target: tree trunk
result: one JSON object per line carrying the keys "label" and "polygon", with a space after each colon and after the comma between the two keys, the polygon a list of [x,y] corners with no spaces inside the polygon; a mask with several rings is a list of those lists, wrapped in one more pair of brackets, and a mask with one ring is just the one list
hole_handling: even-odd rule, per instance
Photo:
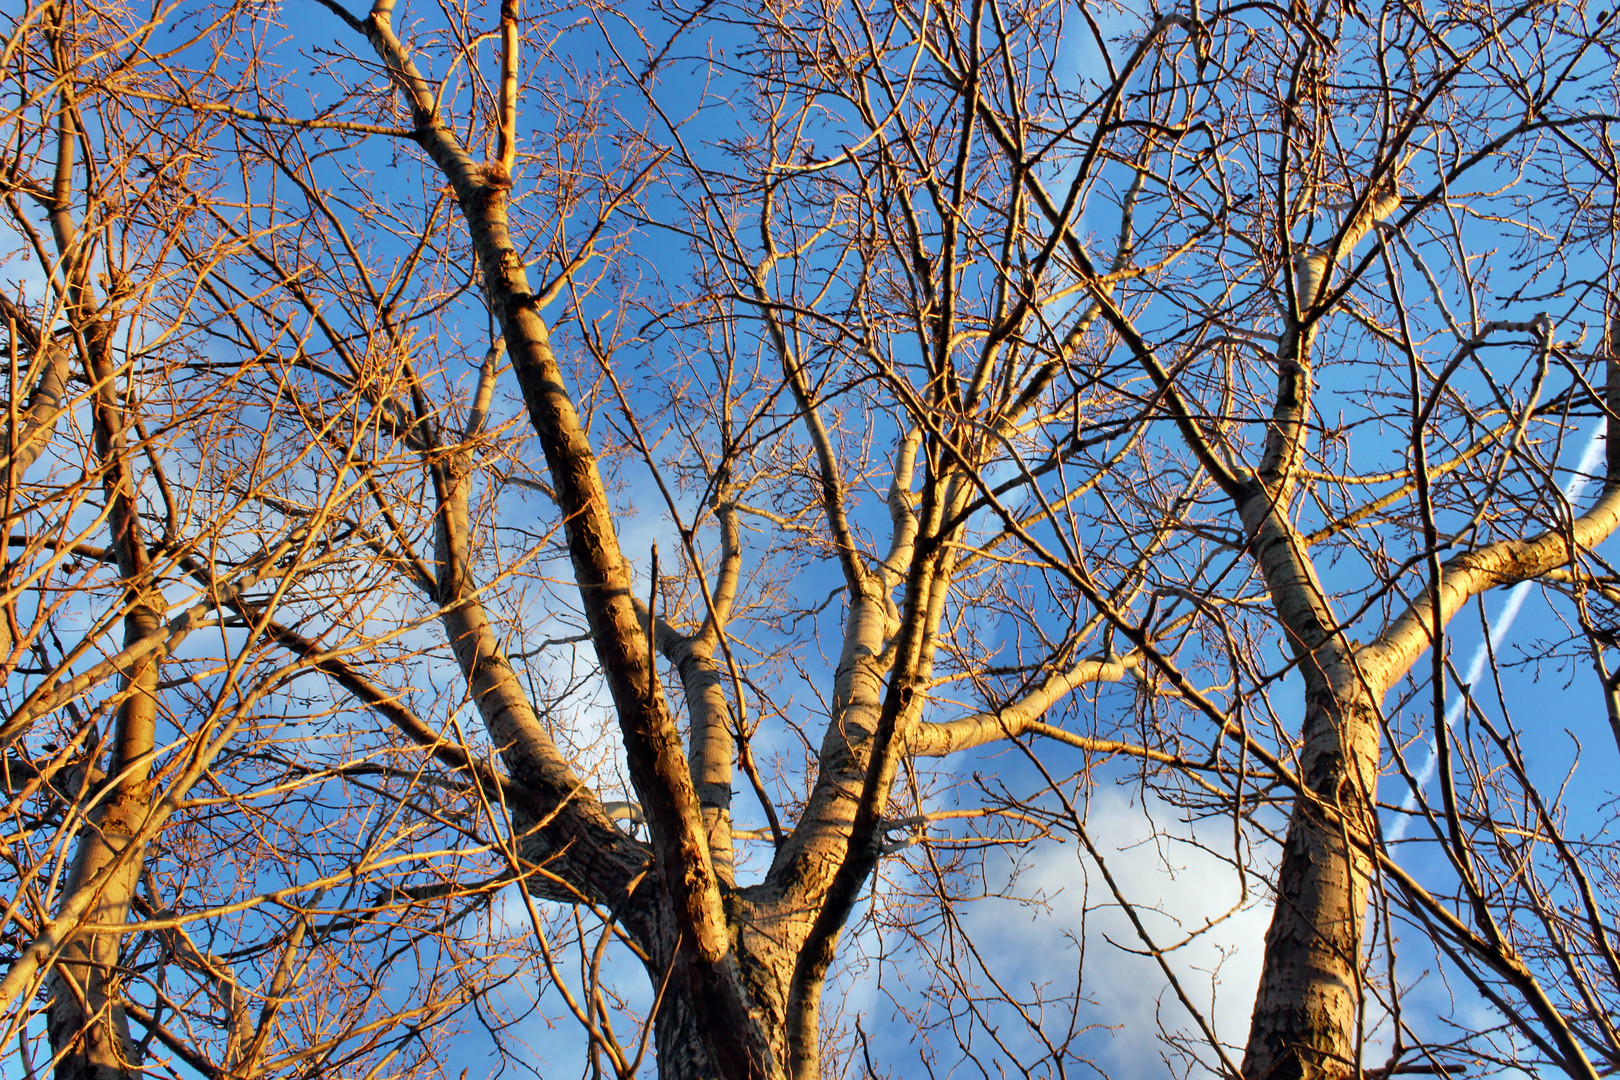
{"label": "tree trunk", "polygon": [[[135,1068],[134,1049],[121,999],[122,987],[117,976],[121,934],[79,934],[65,945],[52,976],[53,995],[48,1013],[48,1033],[56,1063],[56,1080],[125,1080]],[[140,810],[121,799],[99,816],[81,842],[70,877],[69,889],[81,888],[129,846],[127,813]],[[87,919],[96,923],[120,923],[126,920],[141,866],[139,857],[131,857],[106,883],[100,897],[89,907]]]}
{"label": "tree trunk", "polygon": [[[801,910],[783,893],[764,885],[728,892],[725,903],[732,947],[746,1001],[748,1036],[768,1048],[771,1070],[787,1060],[787,1001],[798,952],[810,926],[812,913]],[[711,1003],[677,977],[672,979],[656,1017],[655,1039],[659,1080],[712,1080],[727,1075],[712,1048],[719,1022]],[[665,974],[649,967],[648,973],[656,992]]]}
{"label": "tree trunk", "polygon": [[[113,787],[82,831],[64,895],[67,904],[117,860],[122,863],[104,878],[82,921],[114,927],[127,922],[143,862],[140,850],[129,850],[150,807],[150,773],[156,711],[155,689],[161,664],[151,657],[133,672],[125,689],[128,696],[118,714],[117,735],[108,781]],[[48,1016],[48,1034],[55,1059],[57,1080],[123,1080],[135,1071],[134,1049],[123,1008],[119,961],[123,935],[115,932],[76,933],[63,944],[52,978],[53,994]],[[126,644],[158,632],[161,623],[155,611],[143,604],[126,617]]]}
{"label": "tree trunk", "polygon": [[1353,839],[1370,837],[1379,744],[1375,707],[1361,688],[1333,688],[1319,676],[1310,678],[1301,773],[1311,797],[1296,799],[1284,846],[1273,918],[1265,939],[1266,962],[1255,1003],[1243,1072],[1250,1080],[1304,1080],[1350,1075],[1358,1057],[1361,943],[1371,866],[1363,848]]}
{"label": "tree trunk", "polygon": [[707,1041],[703,1034],[704,1010],[701,1003],[692,1001],[684,995],[667,995],[661,1005],[655,1023],[655,1042],[659,1080],[709,1080],[721,1074],[709,1054]]}
{"label": "tree trunk", "polygon": [[[59,899],[59,913],[77,908],[85,888],[97,890],[62,944],[55,970],[48,1028],[59,1080],[123,1078],[134,1070],[118,969],[122,933],[109,929],[87,934],[78,929],[85,923],[117,928],[126,923],[144,860],[138,837],[152,808],[152,774],[161,655],[153,651],[127,670],[116,718],[106,791],[82,828],[66,888]],[[107,499],[110,540],[129,606],[124,625],[126,647],[151,639],[162,631],[164,602],[153,585],[127,439],[132,422],[117,382],[118,365],[113,356],[114,324],[89,284],[86,260],[72,215],[74,150],[80,125],[70,93],[62,92],[51,225],[68,284],[69,320],[80,340],[86,380],[92,387],[95,449],[106,470],[101,482]]]}
{"label": "tree trunk", "polygon": [[1372,674],[1345,637],[1299,534],[1282,509],[1288,502],[1281,489],[1255,484],[1238,503],[1254,555],[1304,675],[1306,707],[1299,766],[1303,789],[1295,799],[1277,877],[1277,896],[1242,1071],[1249,1080],[1308,1080],[1352,1074],[1358,1055],[1359,966],[1370,863],[1364,850],[1372,832],[1380,744],[1377,705],[1387,684],[1382,665]]}

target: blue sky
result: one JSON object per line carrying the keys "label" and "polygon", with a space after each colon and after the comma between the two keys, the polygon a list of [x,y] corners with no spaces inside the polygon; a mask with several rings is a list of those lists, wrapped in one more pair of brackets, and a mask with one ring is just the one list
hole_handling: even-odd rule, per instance
{"label": "blue sky", "polygon": [[[1021,993],[1028,983],[1057,998],[1076,992],[1084,999],[1075,1046],[1121,1079],[1163,1072],[1153,1032],[1188,1033],[1188,1019],[1165,990],[1157,964],[1130,951],[1140,945],[1104,890],[1095,864],[1079,857],[1072,837],[1066,844],[1042,840],[1015,856],[998,853],[987,857],[985,883],[1004,881],[1016,860],[1019,899],[987,898],[964,905],[959,919],[984,949],[989,968]],[[1225,914],[1170,957],[1197,1004],[1207,1003],[1221,1040],[1236,1045],[1243,1039],[1267,914],[1263,889],[1251,888],[1249,905],[1235,910],[1239,878],[1216,854],[1229,842],[1230,823],[1215,817],[1188,824],[1162,794],[1136,790],[1125,767],[1117,763],[1094,769],[1088,827],[1127,895],[1161,912],[1147,916],[1150,929],[1167,940]],[[1596,831],[1605,820],[1611,747],[1590,677],[1576,660],[1534,664],[1566,632],[1535,587],[1487,596],[1483,606],[1499,627],[1498,655],[1511,663],[1502,676],[1509,712],[1521,721],[1532,773],[1549,786],[1558,784],[1582,743],[1588,758],[1566,791],[1572,829]],[[919,1031],[912,1019],[898,1020],[894,1001],[937,1019],[913,985],[926,984],[927,951],[861,921],[846,935],[846,965],[834,987],[847,1017],[862,1016],[881,1065],[907,1076]],[[622,547],[647,586],[648,551],[655,541],[667,561],[679,550],[678,538],[645,469],[625,454],[614,463],[621,506],[634,509],[621,532]],[[947,762],[923,779],[930,809],[950,809],[977,797],[976,773],[1016,791],[1040,786],[1037,771],[1015,752],[1001,747]],[[801,642],[802,673],[779,670],[775,698],[817,736],[816,689],[824,691],[837,648],[838,600],[821,615],[820,638]],[[1481,1012],[1467,985],[1443,979],[1438,966],[1419,944],[1403,951],[1397,979],[1417,985],[1408,1002],[1416,1012],[1473,1023]],[[1592,310],[1589,292],[1532,296],[1544,286],[1538,266],[1495,268],[1491,288],[1502,306],[1483,318],[1524,318],[1545,306],[1566,323]],[[618,760],[594,735],[605,722],[603,694],[586,678],[557,717],[600,763],[605,795],[625,795]],[[551,580],[511,602],[532,640],[574,630],[567,586]],[[512,1034],[527,1041],[556,1075],[584,1074],[577,1038],[566,1016],[555,1028],[533,1017]],[[774,564],[752,563],[763,584],[782,579],[808,608],[838,584],[830,562],[795,561],[783,550]],[[1409,271],[1410,312],[1423,322],[1435,363],[1446,354],[1441,301],[1462,311],[1464,287],[1455,273],[1425,298]],[[679,294],[689,267],[678,236],[647,226],[639,266]],[[658,351],[677,336],[649,333],[625,351],[643,384],[632,400],[654,412],[669,358]],[[1359,468],[1403,461],[1398,407],[1362,427],[1353,459]],[[1528,379],[1524,348],[1514,348],[1458,379],[1470,393],[1483,393],[1487,374],[1499,375],[1521,394]],[[1071,721],[1107,726],[1132,714],[1130,690],[1104,690],[1096,706],[1078,705],[1064,714]],[[1464,267],[1509,249],[1515,240],[1501,224],[1478,220],[1468,226]],[[1451,656],[1466,681],[1473,681],[1481,633],[1472,611],[1450,628]],[[1352,354],[1319,401],[1324,415],[1365,404]],[[852,416],[841,436],[853,450],[868,436],[881,446],[895,435],[893,416],[879,412]],[[1108,198],[1122,187],[1120,170],[1107,171],[1084,222],[1102,234],[1096,255],[1109,256]],[[1408,759],[1421,772],[1434,758],[1421,733],[1434,730],[1422,694],[1398,719],[1404,731],[1420,734]],[[527,665],[536,681],[576,682],[581,667],[566,650],[551,650]],[[1100,73],[1100,58],[1076,23],[1060,44],[1076,77]],[[471,296],[463,296],[447,324],[464,337],[467,355],[477,357],[484,328]],[[1184,334],[1184,309],[1155,307],[1144,291],[1143,326],[1167,339]],[[859,521],[878,535],[884,524],[880,470],[857,492]],[[1284,728],[1297,729],[1299,680],[1281,676],[1273,686],[1273,707]],[[694,108],[693,64],[676,65],[659,90],[672,105]],[[763,728],[755,753],[800,758],[798,736],[785,726]],[[512,491],[498,510],[509,539],[533,522],[534,510]],[[1367,589],[1365,568],[1349,557],[1323,574],[1331,589]],[[619,958],[612,969],[632,1008],[645,1005],[648,993],[639,972]],[[746,126],[747,113],[688,124],[687,133],[708,141]],[[1336,315],[1323,343],[1350,353],[1367,342],[1346,317]],[[917,885],[917,876],[896,860],[880,888],[885,904]],[[501,928],[523,935],[527,914],[509,893],[500,900],[494,917]],[[1444,879],[1447,871],[1433,851],[1403,844],[1415,872]],[[429,686],[455,685],[442,656],[423,660],[413,668]],[[1591,445],[1582,419],[1557,459],[1570,470]],[[1067,776],[1085,764],[1077,753],[1055,747],[1041,752],[1056,775]],[[763,825],[751,794],[739,780],[735,807],[740,826]],[[599,405],[595,421],[606,440],[613,399],[599,384],[581,392]],[[729,48],[726,36],[705,31],[685,39],[693,56]],[[1255,662],[1274,675],[1291,662],[1273,638]],[[1011,642],[992,607],[972,613],[992,641]],[[1392,526],[1377,533],[1393,553],[1409,554],[1417,540]],[[538,984],[526,973],[502,991],[511,1009]],[[378,608],[379,621],[419,617],[408,604],[389,600]],[[379,169],[369,184],[387,187],[381,147],[370,147],[361,158]],[[1564,259],[1563,266],[1599,275],[1605,256]],[[675,204],[675,193],[665,193],[637,212],[650,220]],[[498,398],[505,419],[521,416],[509,379]],[[1269,866],[1266,845],[1256,842],[1251,869],[1262,877]],[[1045,610],[1032,614],[1027,625],[1055,625],[1064,613]],[[565,567],[557,560],[536,563],[541,574],[565,580]],[[767,648],[792,635],[762,627],[757,640]],[[541,1008],[554,1017],[564,1012],[553,991],[541,995]],[[466,370],[447,366],[443,385],[467,384]],[[1105,34],[1130,24],[1129,11],[1103,21]],[[1179,295],[1189,303],[1216,293],[1194,285]],[[460,1044],[471,1061],[485,1041],[471,1035]],[[1310,220],[1317,233],[1334,218],[1329,205]],[[682,517],[693,520],[696,495],[682,491]],[[1445,236],[1419,237],[1427,252],[1443,249]],[[1263,177],[1261,162],[1240,163],[1233,171]],[[588,44],[570,56],[607,64]],[[1269,369],[1239,373],[1264,389]],[[1443,154],[1436,148],[1414,170],[1432,169]],[[880,955],[890,964],[881,979],[868,961]],[[1014,1039],[1019,1054],[1031,1053],[1031,1035]],[[1386,780],[1391,801],[1406,798],[1398,783]],[[1572,477],[1563,470],[1552,481],[1571,492]],[[1078,989],[1072,983],[1083,951],[1086,966]],[[601,314],[632,316],[602,301]],[[758,344],[744,331],[740,352]],[[614,102],[634,114],[629,95]],[[702,153],[722,154],[712,141]],[[1099,533],[1101,544],[1123,542]],[[811,258],[806,273],[823,269]],[[929,1033],[944,1040],[949,1027]]]}

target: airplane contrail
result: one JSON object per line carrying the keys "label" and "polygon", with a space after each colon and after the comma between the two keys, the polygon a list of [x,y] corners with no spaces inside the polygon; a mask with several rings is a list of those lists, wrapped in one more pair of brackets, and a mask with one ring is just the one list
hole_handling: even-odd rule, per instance
{"label": "airplane contrail", "polygon": [[[1487,639],[1477,646],[1468,667],[1464,685],[1472,688],[1483,675],[1488,655],[1502,644],[1529,596],[1533,582],[1528,580],[1513,586],[1496,620],[1488,625]],[[1605,421],[1600,419],[1592,431],[1574,475],[1566,486],[1565,497],[1572,507],[1583,496],[1595,473],[1605,450]],[[1386,835],[1391,843],[1403,839],[1412,820],[1420,793],[1435,776],[1438,764],[1438,748],[1432,744],[1414,786],[1408,793],[1402,804],[1402,811]],[[1467,696],[1460,694],[1447,704],[1444,716],[1444,727],[1447,735],[1467,704]]]}

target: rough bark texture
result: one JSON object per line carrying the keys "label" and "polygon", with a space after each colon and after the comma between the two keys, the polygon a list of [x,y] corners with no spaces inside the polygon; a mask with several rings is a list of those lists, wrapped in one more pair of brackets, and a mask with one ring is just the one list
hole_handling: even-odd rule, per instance
{"label": "rough bark texture", "polygon": [[1299,771],[1309,794],[1296,800],[1279,865],[1276,904],[1266,938],[1266,962],[1256,999],[1243,1069],[1246,1077],[1286,1080],[1343,1075],[1353,1069],[1360,994],[1358,985],[1365,912],[1371,869],[1366,846],[1371,831],[1379,742],[1376,707],[1350,665],[1341,661],[1307,670],[1307,706]]}
{"label": "rough bark texture", "polygon": [[1305,679],[1306,707],[1298,767],[1304,790],[1297,792],[1278,872],[1277,896],[1242,1070],[1251,1079],[1292,1080],[1343,1075],[1355,1068],[1361,940],[1371,866],[1367,850],[1373,823],[1380,741],[1376,707],[1388,682],[1373,685],[1356,658],[1290,514],[1297,470],[1302,459],[1313,390],[1312,347],[1337,260],[1349,254],[1377,221],[1399,207],[1393,177],[1384,178],[1379,188],[1364,193],[1349,220],[1328,245],[1296,253],[1287,326],[1277,354],[1278,381],[1261,461],[1253,476],[1233,490],[1235,504],[1276,614]]}
{"label": "rough bark texture", "polygon": [[1242,1070],[1248,1080],[1302,1080],[1353,1075],[1359,1067],[1362,995],[1359,983],[1368,892],[1373,871],[1370,853],[1376,840],[1375,799],[1382,750],[1379,717],[1384,697],[1426,651],[1443,628],[1468,600],[1489,588],[1524,581],[1565,565],[1612,534],[1620,520],[1620,484],[1612,449],[1607,483],[1597,503],[1564,529],[1489,544],[1457,555],[1440,567],[1438,577],[1366,647],[1353,647],[1322,587],[1302,536],[1290,517],[1290,499],[1310,397],[1311,306],[1322,300],[1334,258],[1347,253],[1374,222],[1397,206],[1392,182],[1369,197],[1335,244],[1302,257],[1295,268],[1299,309],[1308,313],[1283,338],[1276,405],[1261,467],[1235,498],[1251,549],[1306,683],[1306,708],[1298,768],[1304,786],[1294,802],[1278,872],[1277,894]]}
{"label": "rough bark texture", "polygon": [[[65,892],[66,905],[82,905],[75,922],[121,927],[128,919],[143,864],[140,831],[152,811],[151,767],[157,719],[156,689],[161,669],[161,658],[155,653],[139,661],[126,675],[104,793],[81,833]],[[109,1080],[130,1075],[136,1064],[120,996],[119,957],[123,935],[105,930],[93,934],[77,933],[65,939],[55,969],[48,1027],[59,1080]],[[144,543],[123,460],[122,417],[100,340],[91,342],[91,369],[103,382],[97,417],[98,447],[108,462],[114,549],[131,592],[132,608],[124,620],[126,647],[150,639],[163,630],[156,599],[141,587],[148,577]]]}
{"label": "rough bark texture", "polygon": [[[79,839],[65,894],[72,897],[88,889],[92,895],[80,922],[115,926],[127,923],[142,865],[141,850],[137,833],[150,808],[150,761],[155,713],[153,693],[160,665],[149,659],[132,675],[125,690],[129,694],[118,721],[118,743],[109,773],[113,789],[91,817]],[[116,1080],[131,1075],[138,1064],[121,1000],[119,965],[122,936],[116,933],[75,934],[63,946],[53,974],[48,1026],[58,1080]],[[126,619],[126,640],[154,631],[159,621],[150,609],[142,609]]]}
{"label": "rough bark texture", "polygon": [[[72,213],[72,182],[78,123],[70,95],[62,94],[52,228],[68,281],[69,319],[77,337],[87,383],[95,388],[92,405],[96,451],[106,470],[102,482],[108,503],[110,540],[130,606],[124,620],[126,647],[153,638],[161,629],[162,598],[154,591],[127,441],[132,422],[122,402],[111,345],[113,331],[91,288]],[[155,745],[160,657],[154,653],[127,669],[114,728],[105,792],[81,832],[60,911],[77,911],[71,932],[88,923],[121,928],[128,919],[143,863],[140,833],[152,811],[152,757]],[[47,1026],[59,1080],[108,1080],[129,1075],[136,1067],[123,1007],[118,962],[123,937],[118,931],[72,932],[62,941]]]}
{"label": "rough bark texture", "polygon": [[[591,636],[616,711],[631,776],[647,823],[659,911],[643,920],[644,928],[668,927],[645,943],[656,964],[672,963],[671,986],[674,994],[705,1003],[712,1022],[703,1026],[705,1053],[719,1076],[762,1077],[775,1074],[768,1040],[753,1018],[722,904],[721,884],[710,855],[696,788],[654,669],[593,452],[578,417],[506,220],[511,174],[498,162],[478,166],[436,114],[434,98],[391,26],[392,2],[375,4],[364,30],[415,111],[419,143],[444,173],[457,198],[481,266],[486,296],[502,333],[547,462]],[[484,684],[474,689],[492,733],[510,760],[519,760],[518,774],[534,775],[529,759],[542,762],[554,749],[547,740],[513,741],[520,733],[508,720],[520,713],[514,680],[486,626],[473,625],[475,605],[456,604],[448,625],[463,667]],[[580,834],[576,812],[562,775],[534,776],[549,786],[560,805],[548,831]],[[629,883],[616,899],[615,910],[623,906]],[[565,836],[552,840],[554,850],[566,846]]]}

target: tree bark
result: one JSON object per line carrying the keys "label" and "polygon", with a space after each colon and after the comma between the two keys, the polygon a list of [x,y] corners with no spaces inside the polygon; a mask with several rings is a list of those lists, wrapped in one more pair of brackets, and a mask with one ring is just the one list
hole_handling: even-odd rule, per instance
{"label": "tree bark", "polygon": [[[796,957],[811,923],[810,914],[767,885],[744,888],[727,894],[727,912],[739,974],[746,996],[749,1024],[760,1033],[774,1070],[787,1061],[786,1028],[787,1001]],[[666,995],[656,1017],[655,1042],[660,1080],[711,1080],[728,1075],[712,1049],[712,1027],[718,1020],[706,998],[674,991]],[[648,975],[655,988],[661,985],[663,973],[649,966]]]}
{"label": "tree bark", "polygon": [[[109,928],[126,924],[143,864],[140,832],[151,810],[160,655],[143,656],[126,674],[116,718],[106,790],[81,832],[59,911],[80,907],[86,890],[95,890],[62,946],[53,975],[54,990],[47,1025],[59,1080],[112,1080],[130,1075],[136,1064],[120,997],[119,958],[123,934],[109,929],[87,934],[77,928],[87,922]],[[111,343],[113,330],[90,285],[73,213],[74,150],[80,126],[71,93],[64,90],[60,98],[51,226],[66,278],[69,320],[79,344],[87,382],[95,388],[92,404],[96,450],[105,467],[103,486],[108,503],[110,540],[130,606],[124,620],[126,646],[149,640],[161,629],[163,601],[153,587],[126,435],[131,425],[120,394]],[[53,31],[53,43],[64,71],[71,66],[60,37]]]}
{"label": "tree bark", "polygon": [[[143,863],[137,832],[150,807],[150,771],[159,662],[149,657],[127,681],[127,697],[117,722],[117,744],[109,773],[112,790],[93,813],[80,836],[64,895],[73,897],[86,888],[98,890],[81,921],[110,927],[127,923]],[[123,935],[106,931],[74,934],[63,946],[52,977],[53,994],[48,1015],[48,1031],[56,1065],[56,1080],[124,1080],[138,1065],[123,1006],[119,962]],[[140,607],[126,619],[126,641],[157,631],[159,621],[152,609]]]}
{"label": "tree bark", "polygon": [[[1276,901],[1242,1071],[1249,1080],[1305,1080],[1352,1075],[1358,1067],[1361,951],[1376,832],[1374,799],[1381,760],[1380,708],[1385,694],[1433,644],[1438,632],[1472,598],[1489,589],[1530,579],[1566,565],[1607,538],[1620,526],[1620,457],[1610,452],[1605,487],[1595,504],[1564,528],[1521,539],[1505,539],[1463,552],[1442,565],[1435,582],[1366,646],[1351,648],[1318,580],[1302,539],[1285,514],[1286,499],[1257,480],[1239,504],[1254,556],[1301,666],[1306,684],[1306,710],[1299,770],[1305,788],[1295,800],[1279,868]],[[1620,363],[1611,340],[1606,383],[1610,431],[1620,413]],[[1449,738],[1440,717],[1436,717],[1435,739]]]}
{"label": "tree bark", "polygon": [[1372,834],[1379,743],[1376,706],[1364,689],[1309,672],[1300,774],[1308,790],[1295,800],[1279,867],[1276,904],[1265,940],[1265,965],[1257,994],[1243,1069],[1245,1077],[1296,1080],[1349,1074],[1355,1067],[1361,952],[1367,896],[1372,870],[1366,847]]}

